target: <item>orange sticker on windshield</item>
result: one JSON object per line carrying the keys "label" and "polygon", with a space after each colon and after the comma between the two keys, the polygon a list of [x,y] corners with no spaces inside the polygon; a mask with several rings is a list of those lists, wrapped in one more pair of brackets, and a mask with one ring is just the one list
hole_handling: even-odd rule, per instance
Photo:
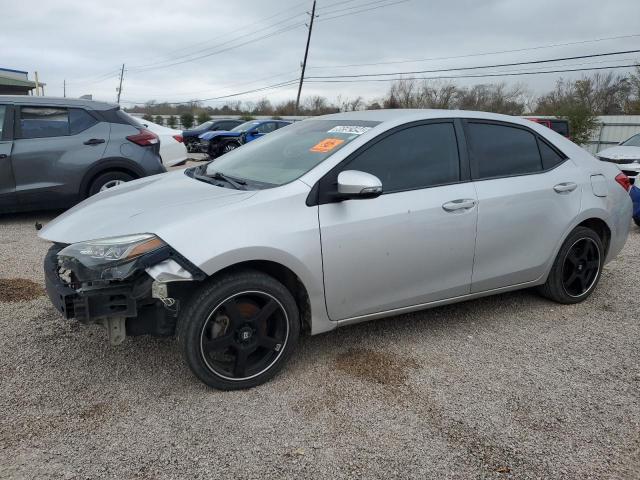
{"label": "orange sticker on windshield", "polygon": [[338,146],[342,144],[346,140],[335,138],[326,138],[311,148],[310,151],[313,152],[325,153],[329,152]]}

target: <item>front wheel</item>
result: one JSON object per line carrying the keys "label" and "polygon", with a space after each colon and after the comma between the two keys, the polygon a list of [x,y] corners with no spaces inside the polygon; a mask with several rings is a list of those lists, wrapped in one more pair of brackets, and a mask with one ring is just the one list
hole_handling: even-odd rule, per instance
{"label": "front wheel", "polygon": [[604,260],[604,248],[601,238],[592,230],[585,227],[577,227],[567,238],[561,248],[555,260],[546,283],[540,287],[540,294],[554,301],[565,304],[579,303],[587,298],[594,290],[600,278]]}
{"label": "front wheel", "polygon": [[286,287],[271,277],[255,270],[225,276],[204,286],[192,298],[180,316],[177,329],[178,342],[189,366],[195,375],[206,384],[217,389],[228,390],[249,388],[262,384],[274,376],[284,365],[294,350],[298,340],[300,329],[299,312],[293,296]]}

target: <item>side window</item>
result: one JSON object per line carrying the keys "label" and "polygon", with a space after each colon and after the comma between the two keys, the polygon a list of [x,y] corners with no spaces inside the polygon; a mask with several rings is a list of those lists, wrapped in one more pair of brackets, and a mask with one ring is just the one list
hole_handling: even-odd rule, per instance
{"label": "side window", "polygon": [[421,188],[455,182],[460,180],[460,165],[455,130],[452,123],[436,123],[410,127],[390,135],[368,148],[347,165],[343,170],[358,170],[373,174],[381,180],[385,193]]}
{"label": "side window", "polygon": [[225,130],[227,131],[232,129],[239,125],[239,123],[233,122],[222,122],[217,129],[221,130]]}
{"label": "side window", "polygon": [[83,131],[95,125],[98,121],[87,112],[82,109],[71,108],[69,112],[70,135],[74,135]]}
{"label": "side window", "polygon": [[20,138],[24,139],[63,136],[69,135],[69,115],[67,109],[55,107],[21,107],[20,112]]}
{"label": "side window", "polygon": [[543,167],[545,170],[553,168],[558,165],[564,162],[566,159],[559,154],[544,141],[538,138],[538,143],[542,160]]}
{"label": "side window", "polygon": [[472,175],[474,179],[479,179],[508,176],[521,174],[534,173],[542,170],[542,163],[535,136],[529,131],[519,128],[502,125],[469,122],[467,126],[467,137],[472,163]]}
{"label": "side window", "polygon": [[276,123],[274,122],[267,122],[262,124],[256,128],[256,131],[263,134],[270,133],[276,130]]}

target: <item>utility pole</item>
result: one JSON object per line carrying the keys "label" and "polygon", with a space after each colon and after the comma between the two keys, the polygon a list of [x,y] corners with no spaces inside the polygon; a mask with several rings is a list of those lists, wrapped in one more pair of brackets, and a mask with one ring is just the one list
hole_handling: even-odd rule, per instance
{"label": "utility pole", "polygon": [[117,92],[117,102],[119,105],[120,101],[120,98],[121,94],[122,86],[124,71],[125,64],[123,63],[121,70],[120,78],[119,82],[119,86]]}
{"label": "utility pole", "polygon": [[316,0],[314,0],[313,3],[311,15],[311,19],[309,24],[308,35],[304,57],[299,85],[296,102],[295,109],[296,114],[298,113],[301,94],[303,84],[307,61],[310,43],[312,32],[313,25],[315,17],[316,5]]}
{"label": "utility pole", "polygon": [[34,72],[35,76],[36,92],[37,97],[38,96],[40,95],[40,86],[39,82],[38,73],[37,71]]}
{"label": "utility pole", "polygon": [[63,97],[66,98],[66,79],[63,79]]}

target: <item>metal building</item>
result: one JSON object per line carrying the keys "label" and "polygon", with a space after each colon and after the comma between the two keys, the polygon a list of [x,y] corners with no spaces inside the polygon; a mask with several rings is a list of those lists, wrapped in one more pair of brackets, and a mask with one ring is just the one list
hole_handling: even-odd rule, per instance
{"label": "metal building", "polygon": [[[44,94],[44,84],[38,84],[28,79],[28,73],[29,72],[4,68],[0,68],[0,95],[27,95],[34,94],[33,90],[40,87],[42,90],[42,94]],[[36,90],[35,94],[37,95],[41,93]]]}

